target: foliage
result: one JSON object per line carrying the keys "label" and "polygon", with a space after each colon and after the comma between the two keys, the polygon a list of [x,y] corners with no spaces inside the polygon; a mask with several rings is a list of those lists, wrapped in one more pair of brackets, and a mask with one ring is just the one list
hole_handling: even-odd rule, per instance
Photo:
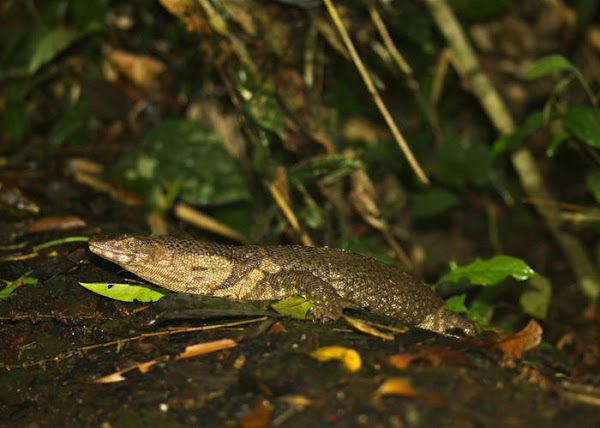
{"label": "foliage", "polygon": [[217,135],[195,122],[180,120],[165,120],[151,128],[138,146],[132,150],[124,153],[120,160],[109,173],[109,175],[122,174],[129,188],[149,200],[154,195],[161,192],[163,186],[169,187],[176,183],[179,190],[178,195],[183,201],[196,205],[218,205],[246,200],[249,198],[249,191],[246,185],[239,165],[220,142]]}
{"label": "foliage", "polygon": [[540,276],[524,262],[516,258],[504,255],[499,255],[487,260],[478,259],[468,265],[460,266],[453,262],[450,265],[450,272],[441,278],[439,282],[457,282],[462,279],[467,279],[473,284],[488,286],[496,285],[511,275],[516,280],[521,281],[532,278],[537,278]]}
{"label": "foliage", "polygon": [[4,299],[12,295],[13,292],[19,287],[23,285],[34,285],[38,283],[38,279],[30,276],[31,270],[18,278],[12,281],[0,280],[5,283],[4,288],[0,290],[0,299]]}
{"label": "foliage", "polygon": [[283,315],[290,316],[293,318],[302,320],[306,319],[307,313],[313,305],[312,303],[303,298],[299,296],[293,296],[274,303],[270,305],[274,310]]}
{"label": "foliage", "polygon": [[102,296],[117,300],[128,302],[156,302],[169,293],[169,291],[159,287],[148,285],[136,285],[124,283],[82,283],[78,283],[83,287]]}
{"label": "foliage", "polygon": [[437,215],[459,205],[460,201],[455,194],[444,189],[438,189],[432,188],[432,189],[419,193],[415,193],[412,197],[411,212],[416,218],[423,217],[429,217]]}
{"label": "foliage", "polygon": [[[542,318],[546,316],[551,294],[549,281],[538,274],[523,261],[516,258],[504,255],[499,255],[487,260],[478,259],[468,265],[460,266],[453,262],[450,265],[450,272],[441,277],[439,283],[455,283],[457,291],[461,289],[460,281],[466,280],[473,285],[479,285],[487,287],[496,287],[509,277],[522,281],[528,280],[526,289],[521,295],[520,303],[526,313]],[[494,311],[495,293],[478,292],[469,305],[466,304],[467,294],[463,293],[451,297],[446,300],[447,307],[455,312],[464,313],[473,320],[485,324],[489,323]]]}

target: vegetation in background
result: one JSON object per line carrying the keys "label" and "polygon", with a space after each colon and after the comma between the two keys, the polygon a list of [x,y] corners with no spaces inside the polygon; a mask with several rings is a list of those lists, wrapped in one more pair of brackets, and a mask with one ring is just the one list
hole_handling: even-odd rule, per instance
{"label": "vegetation in background", "polygon": [[[530,206],[552,211],[560,229],[572,236],[585,235],[585,249],[593,253],[596,236],[594,204],[599,200],[600,113],[597,93],[599,64],[585,59],[599,49],[591,36],[569,50],[549,20],[551,16],[562,30],[582,35],[591,27],[596,2],[576,2],[571,15],[550,5],[525,6],[508,0],[484,7],[478,1],[450,1],[520,126],[499,136],[459,72],[462,59],[448,50],[426,5],[354,2],[336,7],[373,84],[431,182],[428,186],[416,177],[394,140],[326,8],[318,1],[255,2],[251,1],[205,2],[161,1],[142,8],[128,2],[57,0],[42,3],[7,1],[3,5],[0,55],[2,163],[8,170],[64,168],[69,158],[82,156],[105,164],[103,179],[144,199],[149,211],[166,221],[175,200],[192,205],[255,243],[303,243],[346,247],[397,263],[432,282],[441,277],[440,291],[450,297],[449,306],[490,322],[493,306],[507,296],[514,306],[513,323],[522,323],[523,311],[545,317],[551,304],[549,286],[566,275],[553,269],[564,259],[551,242],[537,240],[546,230]],[[554,196],[524,199],[524,182],[510,166],[511,157],[521,149],[531,150]],[[507,279],[529,265],[546,278],[526,288]],[[490,284],[477,277],[483,258],[493,257],[482,270],[503,272]],[[493,294],[459,284],[461,279],[499,289]],[[591,281],[582,291],[593,305],[599,286]],[[579,263],[566,255],[568,265]]]}

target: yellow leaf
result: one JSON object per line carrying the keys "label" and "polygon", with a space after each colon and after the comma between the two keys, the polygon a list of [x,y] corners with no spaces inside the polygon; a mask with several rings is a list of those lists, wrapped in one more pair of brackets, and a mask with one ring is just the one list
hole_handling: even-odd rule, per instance
{"label": "yellow leaf", "polygon": [[340,346],[328,346],[317,349],[309,354],[311,357],[319,361],[324,362],[334,359],[343,363],[345,369],[351,372],[357,372],[361,367],[362,363],[361,358],[357,351],[353,349]]}

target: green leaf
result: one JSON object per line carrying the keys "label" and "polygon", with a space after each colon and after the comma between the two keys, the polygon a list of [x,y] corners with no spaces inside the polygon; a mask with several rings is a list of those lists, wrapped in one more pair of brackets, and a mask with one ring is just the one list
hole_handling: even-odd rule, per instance
{"label": "green leaf", "polygon": [[57,28],[47,33],[37,44],[29,62],[28,69],[29,73],[33,74],[39,70],[44,65],[52,60],[66,49],[79,37],[79,33],[72,30],[61,28]]}
{"label": "green leaf", "polygon": [[483,325],[489,324],[491,322],[494,312],[494,305],[486,300],[480,300],[476,298],[471,303],[467,313],[467,317],[471,320]]}
{"label": "green leaf", "polygon": [[256,122],[260,126],[275,133],[283,140],[285,140],[285,136],[282,116],[278,105],[272,94],[265,91],[257,91],[252,96],[245,104],[246,111]]}
{"label": "green leaf", "polygon": [[596,169],[589,172],[586,179],[586,183],[589,191],[593,194],[594,198],[597,203],[600,203],[600,170]]}
{"label": "green leaf", "polygon": [[80,101],[71,107],[71,109],[55,124],[48,137],[48,143],[56,147],[60,145],[79,131],[86,127],[86,121],[88,117],[88,103],[84,101]]}
{"label": "green leaf", "polygon": [[161,194],[164,188],[171,189],[177,188],[178,196],[184,201],[193,205],[220,205],[249,199],[250,195],[239,164],[222,144],[216,134],[196,122],[184,120],[166,120],[155,125],[143,139],[142,144],[122,156],[115,166],[108,171],[109,175],[123,175],[129,189],[143,196],[148,201],[157,194]]}
{"label": "green leaf", "polygon": [[453,296],[447,299],[446,300],[446,308],[454,312],[461,313],[468,313],[468,309],[465,304],[466,294],[460,294],[462,295]]}
{"label": "green leaf", "polygon": [[583,142],[594,148],[600,148],[600,109],[588,107],[578,107],[580,106],[570,108],[563,117],[563,123],[567,131]]}
{"label": "green leaf", "polygon": [[296,213],[299,220],[300,220],[308,227],[316,230],[320,230],[325,228],[326,224],[324,220],[318,207],[314,205],[305,205],[296,209]]}
{"label": "green leaf", "polygon": [[570,70],[574,67],[566,58],[558,54],[554,54],[542,58],[535,62],[531,68],[525,73],[525,78],[531,80],[537,78],[559,71],[565,71]]}
{"label": "green leaf", "polygon": [[546,150],[546,155],[549,157],[553,157],[555,154],[558,148],[562,143],[572,137],[566,132],[561,132],[557,134],[553,137],[553,138]]}
{"label": "green leaf", "polygon": [[90,238],[87,236],[71,236],[45,242],[37,245],[32,248],[33,252],[37,252],[43,249],[58,245],[61,245],[66,243],[79,242],[88,242]]}
{"label": "green leaf", "polygon": [[293,296],[274,303],[270,305],[274,310],[283,315],[290,316],[293,318],[302,320],[306,319],[307,312],[314,306],[311,302],[299,296]]}
{"label": "green leaf", "polygon": [[119,283],[82,283],[78,283],[85,288],[100,295],[116,300],[130,302],[155,302],[171,292],[163,288],[149,285],[138,285]]}
{"label": "green leaf", "polygon": [[28,276],[32,271],[28,271],[20,277],[13,281],[1,280],[7,285],[2,289],[0,291],[0,299],[4,299],[10,296],[19,286],[27,284],[37,284],[38,280],[36,278]]}
{"label": "green leaf", "polygon": [[504,153],[518,144],[545,123],[546,119],[545,115],[543,111],[535,111],[528,116],[523,123],[514,133],[502,135],[494,142],[492,152],[494,157]]}
{"label": "green leaf", "polygon": [[316,180],[323,185],[329,185],[335,183],[355,170],[363,168],[362,161],[340,154],[334,154],[332,155],[320,155],[309,158],[293,166],[290,170],[290,180],[293,182],[307,183]]}
{"label": "green leaf", "polygon": [[414,194],[411,198],[411,211],[414,217],[423,218],[431,217],[442,213],[460,204],[460,200],[455,195],[455,194],[444,189],[436,189],[434,188],[421,193]]}
{"label": "green leaf", "polygon": [[438,146],[435,162],[431,167],[436,178],[447,185],[452,186],[460,187],[468,183],[482,186],[490,183],[490,176],[493,170],[492,159],[492,154],[489,146],[478,140],[467,138],[451,138],[444,141],[444,144]]}
{"label": "green leaf", "polygon": [[549,280],[543,276],[539,278],[534,278],[529,281],[520,297],[520,304],[525,312],[539,319],[545,319],[546,317],[552,294],[552,288]]}
{"label": "green leaf", "polygon": [[488,286],[492,286],[501,282],[509,276],[511,276],[520,281],[532,278],[537,278],[540,276],[522,260],[509,256],[503,255],[499,255],[487,260],[476,259],[473,263],[463,266],[458,266],[453,261],[450,265],[451,271],[440,279],[440,282],[457,282],[464,278],[468,279],[472,284]]}

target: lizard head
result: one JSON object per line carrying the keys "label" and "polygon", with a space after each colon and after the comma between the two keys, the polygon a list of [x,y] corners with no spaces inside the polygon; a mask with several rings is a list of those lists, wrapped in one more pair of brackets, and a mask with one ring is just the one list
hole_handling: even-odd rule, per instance
{"label": "lizard head", "polygon": [[417,327],[437,332],[442,334],[454,336],[472,336],[478,334],[480,330],[475,324],[464,316],[442,307],[435,312],[427,316]]}
{"label": "lizard head", "polygon": [[94,239],[89,242],[89,247],[92,252],[108,260],[125,267],[125,265],[134,265],[146,261],[151,258],[155,251],[153,251],[155,246],[152,240],[148,238],[129,235],[125,235],[114,239]]}

